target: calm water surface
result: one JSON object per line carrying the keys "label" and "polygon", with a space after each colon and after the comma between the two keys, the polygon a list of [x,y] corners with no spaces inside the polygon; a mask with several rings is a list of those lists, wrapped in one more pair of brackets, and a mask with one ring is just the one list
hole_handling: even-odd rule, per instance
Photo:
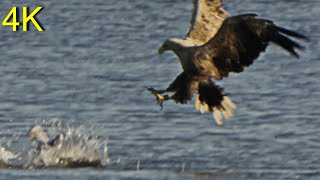
{"label": "calm water surface", "polygon": [[[308,35],[311,39],[300,59],[294,59],[277,47],[271,46],[259,59],[256,63],[241,74],[234,74],[219,84],[225,88],[231,98],[239,105],[234,120],[226,123],[223,127],[217,127],[209,114],[201,115],[193,109],[193,103],[186,105],[177,105],[171,102],[166,103],[164,110],[160,111],[154,99],[143,87],[147,85],[159,88],[166,87],[182,70],[176,57],[170,52],[158,58],[157,49],[167,37],[183,37],[188,28],[192,9],[192,1],[180,0],[173,1],[127,0],[67,0],[43,1],[2,0],[0,4],[0,16],[2,20],[13,5],[42,6],[46,8],[37,16],[47,31],[40,33],[31,28],[30,32],[13,32],[7,27],[0,27],[0,123],[0,131],[1,145],[15,152],[22,152],[29,141],[25,135],[30,127],[43,119],[50,120],[55,119],[69,123],[86,123],[97,127],[96,135],[109,135],[109,151],[110,165],[105,168],[55,169],[25,170],[5,169],[0,171],[2,179],[176,179],[319,179],[320,175],[320,90],[320,40],[320,1],[316,0],[249,0],[237,1],[225,0],[225,7],[232,14],[254,12],[264,17],[272,19],[278,24]],[[13,136],[19,137],[8,144],[7,139]],[[138,159],[140,163],[140,172],[136,171]]]}

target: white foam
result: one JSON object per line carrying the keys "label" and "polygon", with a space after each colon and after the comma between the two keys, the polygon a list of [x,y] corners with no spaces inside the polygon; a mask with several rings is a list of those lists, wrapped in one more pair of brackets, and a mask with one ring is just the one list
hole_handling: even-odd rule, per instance
{"label": "white foam", "polygon": [[13,160],[17,158],[18,156],[18,155],[10,151],[5,148],[0,146],[0,161],[4,162],[4,163],[9,165],[11,160]]}
{"label": "white foam", "polygon": [[[35,143],[35,148],[31,151],[29,151],[28,160],[25,167],[29,168],[46,167],[81,166],[105,166],[109,163],[107,144],[107,139],[101,139],[96,136],[92,136],[92,132],[85,127],[81,126],[79,127],[65,127],[67,128],[59,127],[50,127],[45,131],[52,132],[56,132],[53,134],[46,134],[44,130],[38,132],[45,133],[47,137],[52,137],[51,139],[57,135],[57,129],[59,129],[58,135],[53,146],[46,144],[40,144]],[[53,128],[56,130],[47,130]],[[35,137],[43,137],[38,135]]]}

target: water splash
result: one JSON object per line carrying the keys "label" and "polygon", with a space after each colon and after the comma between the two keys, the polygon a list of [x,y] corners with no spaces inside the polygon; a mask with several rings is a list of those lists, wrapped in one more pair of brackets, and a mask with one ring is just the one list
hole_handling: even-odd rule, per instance
{"label": "water splash", "polygon": [[18,158],[18,155],[10,151],[5,148],[0,146],[0,168],[7,168],[11,166],[8,164],[12,164],[12,161]]}
{"label": "water splash", "polygon": [[[32,146],[23,154],[23,152],[13,153],[5,149],[0,147],[0,165],[2,168],[15,167],[29,168],[30,169],[35,168],[58,167],[103,167],[107,166],[109,162],[108,151],[108,137],[104,134],[97,135],[96,133],[106,133],[98,128],[85,125],[81,125],[77,126],[63,123],[60,121],[55,120],[53,121],[44,121],[31,128],[36,127],[40,128],[47,137],[40,140],[33,138]],[[25,158],[26,162],[21,162],[23,158]],[[17,161],[21,164],[12,163]]]}

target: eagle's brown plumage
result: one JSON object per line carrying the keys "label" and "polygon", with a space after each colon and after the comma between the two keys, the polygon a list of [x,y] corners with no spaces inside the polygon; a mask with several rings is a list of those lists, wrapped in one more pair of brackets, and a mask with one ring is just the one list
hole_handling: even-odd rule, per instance
{"label": "eagle's brown plumage", "polygon": [[[285,29],[274,24],[272,21],[259,18],[254,14],[246,14],[232,17],[225,20],[225,21],[216,35],[206,44],[200,47],[196,50],[196,54],[203,53],[210,57],[210,58],[206,60],[211,60],[218,70],[220,75],[217,79],[228,76],[229,72],[242,72],[244,67],[251,65],[254,60],[258,58],[261,52],[265,51],[270,42],[274,43],[287,51],[292,55],[299,58],[299,56],[295,49],[303,50],[303,47],[293,40],[289,39],[290,36],[294,38],[302,39],[306,39],[306,37],[290,30]],[[202,62],[196,61],[200,64]]]}
{"label": "eagle's brown plumage", "polygon": [[[184,70],[166,90],[159,91],[149,88],[150,91],[156,96],[159,101],[161,106],[163,101],[172,98],[175,102],[183,104],[192,99],[193,94],[197,91],[199,95],[197,97],[195,107],[202,112],[208,111],[212,112],[218,125],[222,125],[222,116],[228,119],[233,117],[233,112],[236,107],[234,103],[227,97],[223,93],[223,89],[214,84],[211,78],[219,80],[228,76],[230,72],[238,73],[243,71],[245,67],[251,65],[255,59],[259,57],[260,53],[265,51],[270,42],[271,42],[281,47],[292,55],[298,58],[299,56],[295,49],[303,50],[303,47],[289,37],[300,39],[308,39],[304,36],[295,32],[276,25],[271,21],[257,17],[255,14],[243,14],[226,18],[217,32],[212,38],[202,45],[196,46],[191,46],[183,40],[175,39],[168,39],[162,45],[160,53],[169,50],[173,51],[179,58],[183,69]],[[161,94],[167,92],[173,92],[173,96],[161,96]],[[202,3],[202,0],[197,1]]]}

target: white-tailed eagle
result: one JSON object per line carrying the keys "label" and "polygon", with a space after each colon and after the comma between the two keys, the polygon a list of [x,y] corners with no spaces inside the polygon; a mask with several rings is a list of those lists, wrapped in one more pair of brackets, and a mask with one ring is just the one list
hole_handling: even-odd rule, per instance
{"label": "white-tailed eagle", "polygon": [[[303,50],[303,47],[289,37],[306,40],[307,37],[291,30],[276,25],[270,20],[260,18],[255,14],[245,14],[234,16],[230,16],[222,7],[222,0],[194,0],[194,10],[190,29],[185,39],[170,38],[165,41],[159,50],[159,54],[169,50],[174,52],[179,58],[184,71],[164,90],[156,90],[152,88],[147,88],[157,99],[162,109],[164,100],[172,99],[177,103],[185,104],[192,99],[194,93],[198,93],[195,104],[195,108],[203,113],[207,111],[212,112],[215,120],[218,125],[222,125],[223,118],[232,119],[236,105],[223,93],[223,89],[217,86],[211,79],[220,80],[228,76],[230,72],[240,73],[244,68],[252,64],[254,60],[258,58],[260,53],[265,51],[270,42],[271,42],[281,47],[295,57],[300,57],[295,50]],[[161,95],[169,91],[174,95]]]}

